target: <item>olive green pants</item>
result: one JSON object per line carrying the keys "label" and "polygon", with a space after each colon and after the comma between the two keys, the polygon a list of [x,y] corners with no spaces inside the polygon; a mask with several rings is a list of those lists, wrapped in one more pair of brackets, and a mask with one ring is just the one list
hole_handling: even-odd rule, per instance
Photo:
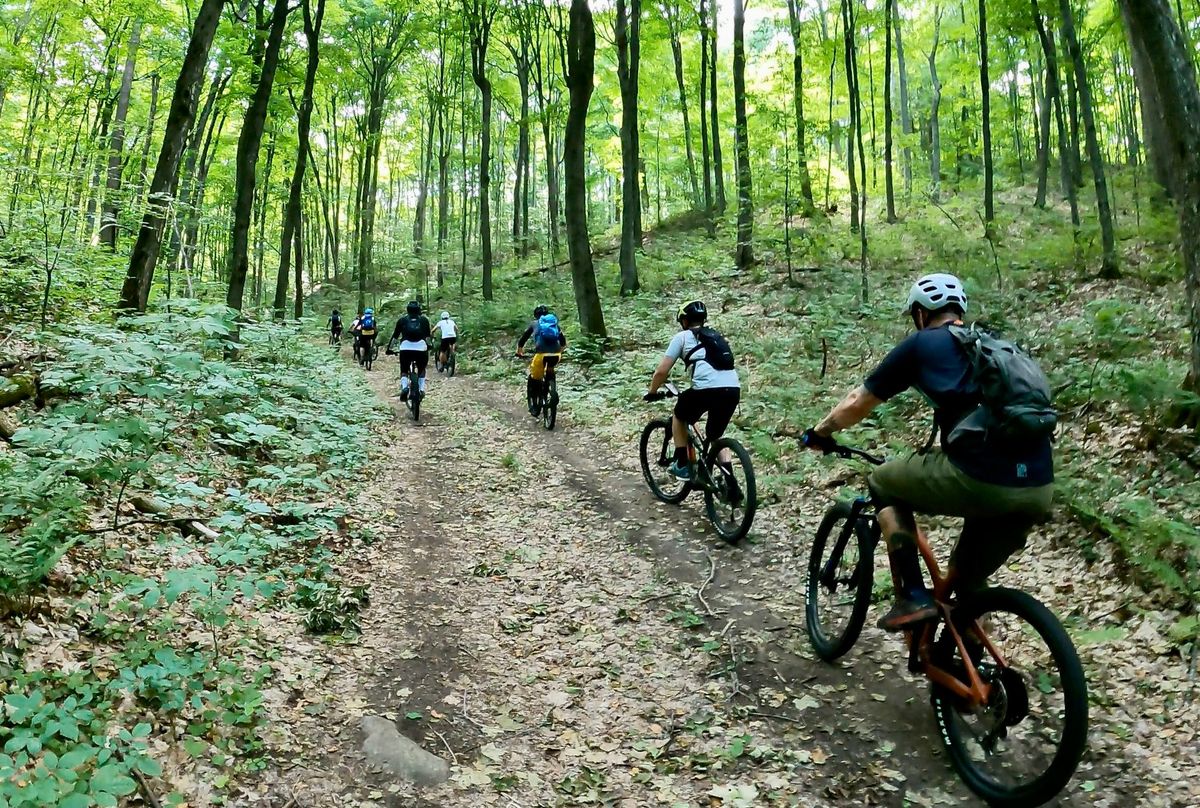
{"label": "olive green pants", "polygon": [[871,492],[881,507],[889,506],[920,513],[964,518],[963,528],[951,556],[951,564],[959,577],[959,588],[964,589],[979,587],[1016,552],[1024,548],[1032,526],[1049,516],[1053,491],[1053,484],[1036,487],[1010,487],[986,483],[975,479],[960,470],[939,450],[887,462],[872,473],[868,481]]}

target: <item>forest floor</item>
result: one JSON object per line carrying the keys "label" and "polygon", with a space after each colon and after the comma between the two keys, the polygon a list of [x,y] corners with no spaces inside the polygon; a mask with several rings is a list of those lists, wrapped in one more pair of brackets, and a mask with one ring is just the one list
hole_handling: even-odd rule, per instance
{"label": "forest floor", "polygon": [[[289,672],[268,700],[269,766],[232,799],[237,804],[296,806],[803,805],[975,805],[946,762],[928,703],[927,686],[905,670],[900,641],[873,628],[873,615],[857,647],[838,666],[819,663],[807,649],[800,584],[807,546],[829,494],[766,500],[748,540],[736,548],[723,544],[706,525],[698,499],[673,507],[656,502],[640,480],[635,447],[622,438],[648,412],[631,409],[607,430],[588,426],[571,409],[587,393],[569,366],[562,375],[563,409],[557,430],[547,433],[522,410],[520,365],[512,364],[510,385],[473,376],[432,377],[420,424],[399,403],[397,368],[389,361],[368,375],[371,387],[395,414],[374,436],[383,461],[365,475],[350,508],[352,521],[371,526],[378,540],[339,565],[346,581],[370,585],[371,598],[357,643],[332,643],[306,637],[297,625],[275,627],[289,638],[279,668]],[[1188,674],[1147,614],[1119,636],[1079,642],[1092,691],[1089,752],[1059,805],[1200,805],[1200,712]],[[1038,536],[1000,577],[1041,597],[1058,613],[1096,612],[1089,629],[1103,625],[1102,605],[1122,592],[1100,563],[1085,570],[1075,553],[1049,536]],[[362,717],[379,716],[451,766],[448,782],[421,789],[369,764],[363,752]]]}

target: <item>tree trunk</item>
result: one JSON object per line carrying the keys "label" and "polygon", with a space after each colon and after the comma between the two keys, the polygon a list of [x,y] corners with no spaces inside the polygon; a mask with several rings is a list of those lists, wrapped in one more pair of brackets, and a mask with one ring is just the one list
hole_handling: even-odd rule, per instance
{"label": "tree trunk", "polygon": [[641,241],[640,223],[638,91],[640,19],[641,4],[639,0],[616,0],[615,42],[617,50],[617,67],[622,105],[620,136],[622,156],[622,200],[619,263],[622,296],[634,294],[639,290],[636,253]]}
{"label": "tree trunk", "polygon": [[902,168],[904,177],[906,198],[912,191],[912,150],[909,141],[913,132],[913,125],[909,102],[909,88],[903,44],[901,21],[898,0],[892,0],[892,14],[896,48],[897,66],[899,82],[899,96],[901,120],[901,130],[906,139],[902,152]]}
{"label": "tree trunk", "polygon": [[1102,236],[1103,251],[1101,277],[1112,279],[1121,276],[1116,251],[1114,228],[1103,158],[1100,148],[1092,102],[1090,87],[1082,52],[1075,30],[1072,11],[1069,0],[1060,0],[1060,9],[1063,19],[1063,35],[1068,47],[1074,70],[1081,116],[1083,123],[1088,154],[1092,169]]}
{"label": "tree trunk", "polygon": [[107,189],[101,222],[100,241],[111,250],[115,251],[118,234],[118,219],[121,209],[120,198],[124,160],[123,155],[127,118],[138,50],[140,46],[142,22],[136,19],[132,26],[116,109],[116,115],[111,129],[109,147]]}
{"label": "tree trunk", "polygon": [[709,136],[709,108],[707,104],[708,84],[708,66],[710,50],[708,46],[709,33],[706,0],[700,0],[699,7],[701,61],[699,96],[703,171],[704,207],[706,228],[709,238],[715,238],[715,212],[712,182],[711,143]]}
{"label": "tree trunk", "polygon": [[181,155],[195,111],[196,101],[195,88],[202,79],[208,55],[218,23],[224,0],[202,0],[193,27],[173,96],[164,132],[164,138],[149,195],[146,212],[134,246],[118,306],[118,310],[145,310],[170,202],[171,192]]}
{"label": "tree trunk", "polygon": [[1171,166],[1168,158],[1171,148],[1164,125],[1163,104],[1147,50],[1147,43],[1135,38],[1132,33],[1133,27],[1129,18],[1128,3],[1119,3],[1128,37],[1134,76],[1137,87],[1138,102],[1147,157],[1155,180],[1159,186],[1169,193],[1172,185],[1171,176]]}
{"label": "tree trunk", "polygon": [[256,170],[275,74],[289,10],[288,0],[276,0],[273,11],[259,79],[245,117],[239,138],[236,162],[235,195],[233,211],[230,253],[227,264],[229,281],[226,303],[232,309],[239,311],[243,308],[245,283],[249,267],[249,239],[256,183]]}
{"label": "tree trunk", "polygon": [[752,169],[749,149],[745,75],[746,61],[744,39],[745,9],[743,0],[734,0],[733,74],[734,86],[736,141],[737,146],[736,161],[739,199],[736,264],[743,271],[754,264],[753,242]]}
{"label": "tree trunk", "polygon": [[680,106],[684,127],[684,137],[693,208],[698,208],[702,205],[693,149],[685,82],[678,0],[670,0],[664,8],[669,34]]}
{"label": "tree trunk", "polygon": [[990,102],[989,54],[986,0],[979,0],[978,5],[979,34],[980,80],[982,111],[982,140],[984,171],[984,217],[986,228],[990,234],[991,224],[994,220],[994,173],[991,131]]}
{"label": "tree trunk", "polygon": [[1037,32],[1042,46],[1048,72],[1047,91],[1054,106],[1060,162],[1060,172],[1063,192],[1069,202],[1074,235],[1077,243],[1080,224],[1076,188],[1072,179],[1070,147],[1058,76],[1057,53],[1053,37],[1049,34],[1037,0],[1031,0],[1031,7]]}
{"label": "tree trunk", "polygon": [[722,151],[720,142],[717,83],[718,50],[718,4],[717,0],[710,0],[711,20],[712,24],[709,41],[709,77],[710,131],[712,139],[712,153],[716,208],[717,216],[724,216],[727,209],[727,203],[724,180]]}
{"label": "tree trunk", "polygon": [[492,23],[496,12],[495,5],[488,5],[492,0],[463,0],[472,4],[469,9],[472,63],[472,77],[480,92],[481,104],[479,166],[479,230],[481,254],[482,290],[484,300],[489,301],[493,300],[493,260],[490,207],[491,111],[493,96],[493,87],[486,74],[486,61]]}
{"label": "tree trunk", "polygon": [[893,168],[893,123],[892,100],[892,63],[893,5],[892,0],[885,0],[885,61],[884,94],[885,141],[884,150],[886,206],[886,219],[888,223],[895,223],[897,219],[895,210]]}
{"label": "tree trunk", "polygon": [[273,308],[276,320],[283,320],[289,269],[289,246],[294,240],[296,256],[295,277],[294,317],[299,320],[303,315],[302,254],[300,235],[302,219],[303,186],[310,148],[309,143],[314,91],[320,56],[320,37],[326,0],[316,0],[315,15],[311,7],[311,0],[304,0],[302,4],[304,32],[307,45],[306,71],[303,92],[297,114],[297,154],[283,220],[280,247],[280,260]]}
{"label": "tree trunk", "polygon": [[807,163],[807,142],[806,123],[803,102],[804,97],[803,62],[801,36],[801,23],[799,15],[798,0],[788,0],[789,23],[793,44],[793,65],[792,84],[797,146],[796,150],[798,173],[800,184],[800,200],[802,215],[810,216],[816,211],[812,193],[812,185]]}
{"label": "tree trunk", "polygon": [[[1074,185],[1078,188],[1083,186],[1082,173],[1082,162],[1080,152],[1080,125],[1077,89],[1074,71],[1070,69],[1065,70],[1069,118],[1069,130],[1070,138],[1069,143],[1071,160],[1068,165]],[[1064,41],[1064,48],[1070,53],[1069,47]]]}
{"label": "tree trunk", "polygon": [[160,75],[156,72],[150,76],[151,86],[148,119],[142,146],[140,164],[137,177],[139,184],[137,196],[137,200],[140,205],[150,179],[147,172],[149,154],[151,145],[154,139],[157,116],[160,81]]}
{"label": "tree trunk", "polygon": [[1048,67],[1044,69],[1045,76],[1044,81],[1045,87],[1039,108],[1038,127],[1037,166],[1037,190],[1034,206],[1045,209],[1048,183],[1048,175],[1050,148],[1052,100],[1058,78],[1050,73]]}
{"label": "tree trunk", "polygon": [[937,73],[937,52],[940,36],[941,8],[935,6],[935,22],[932,43],[928,56],[928,61],[931,83],[930,138],[930,172],[931,182],[930,197],[935,202],[939,201],[941,176],[941,145],[939,116],[942,86]]}
{"label": "tree trunk", "polygon": [[1131,40],[1140,45],[1146,57],[1144,65],[1148,70],[1144,80],[1153,82],[1159,99],[1165,156],[1173,168],[1170,174],[1180,231],[1180,250],[1184,265],[1191,338],[1189,371],[1183,387],[1195,394],[1200,394],[1200,90],[1197,86],[1196,71],[1181,30],[1172,18],[1166,0],[1119,0]]}
{"label": "tree trunk", "polygon": [[568,66],[567,81],[570,98],[564,141],[564,167],[567,240],[571,263],[573,288],[581,328],[584,334],[601,339],[607,338],[607,334],[595,277],[588,230],[585,138],[588,108],[593,90],[596,38],[593,18],[587,0],[571,0],[566,52]]}

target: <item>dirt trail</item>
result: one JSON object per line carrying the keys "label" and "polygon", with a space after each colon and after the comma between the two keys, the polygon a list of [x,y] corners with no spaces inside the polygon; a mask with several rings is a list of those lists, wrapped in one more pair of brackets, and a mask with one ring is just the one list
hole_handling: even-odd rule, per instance
{"label": "dirt trail", "polygon": [[[394,397],[399,385],[394,363],[381,362],[370,376],[372,386],[397,416],[378,435],[384,456],[353,506],[377,541],[344,571],[372,587],[360,644],[341,646],[302,641],[288,651],[319,680],[298,676],[269,743],[284,768],[272,776],[274,792],[294,795],[297,806],[346,805],[442,806],[599,804],[629,806],[718,804],[709,795],[722,795],[726,805],[913,805],[977,804],[944,763],[924,685],[902,670],[900,642],[870,627],[841,667],[816,662],[806,648],[798,554],[816,520],[795,526],[766,507],[748,543],[727,547],[706,526],[699,497],[678,508],[656,502],[642,484],[633,443],[615,447],[603,436],[573,423],[569,393],[556,431],[546,432],[524,412],[514,390],[472,378],[432,378],[419,425]],[[455,764],[450,782],[421,792],[363,764],[357,721],[365,714],[384,715],[425,748]],[[1114,778],[1087,760],[1073,784],[1099,778],[1104,787],[1065,796],[1058,805],[1131,805]],[[1129,795],[1140,794],[1138,772],[1128,771]]]}

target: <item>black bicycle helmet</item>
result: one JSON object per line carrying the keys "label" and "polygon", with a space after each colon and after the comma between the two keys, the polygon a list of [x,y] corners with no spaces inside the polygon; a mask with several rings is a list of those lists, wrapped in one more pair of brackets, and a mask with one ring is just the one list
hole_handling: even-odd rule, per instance
{"label": "black bicycle helmet", "polygon": [[533,317],[536,319],[551,313],[548,307],[544,305],[538,305],[533,311]]}
{"label": "black bicycle helmet", "polygon": [[681,323],[685,321],[694,325],[703,324],[707,318],[707,309],[704,303],[698,300],[694,300],[682,306],[678,313],[677,320]]}
{"label": "black bicycle helmet", "polygon": [[412,300],[407,305],[407,311],[409,315],[415,316],[421,314],[421,306],[418,301]]}

